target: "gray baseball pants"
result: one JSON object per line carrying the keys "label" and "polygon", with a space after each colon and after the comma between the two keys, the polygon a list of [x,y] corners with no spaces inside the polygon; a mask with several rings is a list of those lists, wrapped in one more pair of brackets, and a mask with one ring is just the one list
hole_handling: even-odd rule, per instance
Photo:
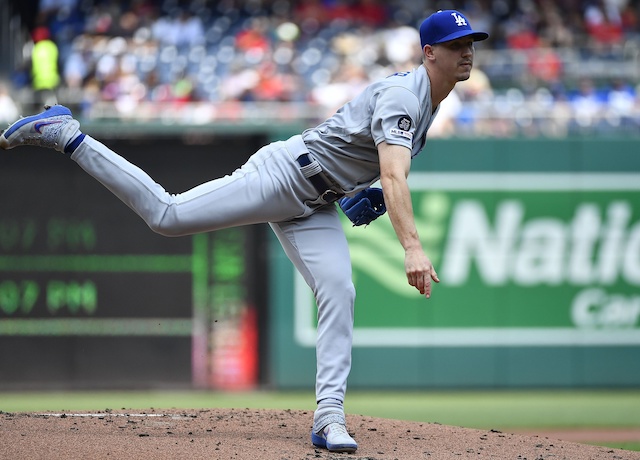
{"label": "gray baseball pants", "polygon": [[71,156],[83,169],[100,182],[141,217],[153,231],[166,236],[180,236],[244,225],[268,222],[290,259],[312,289],[318,306],[316,401],[328,398],[344,401],[347,379],[351,366],[351,355],[355,293],[352,278],[349,250],[336,207],[319,199],[317,191],[301,171],[296,159],[308,150],[299,134],[286,141],[275,142],[260,149],[240,168],[231,174],[205,183],[179,194],[170,194],[141,169],[124,159],[88,135]]}

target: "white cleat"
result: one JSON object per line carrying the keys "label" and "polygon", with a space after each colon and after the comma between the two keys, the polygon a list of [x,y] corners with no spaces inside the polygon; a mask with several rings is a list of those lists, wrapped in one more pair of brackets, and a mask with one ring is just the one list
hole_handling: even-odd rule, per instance
{"label": "white cleat", "polygon": [[53,148],[62,152],[69,142],[78,136],[80,123],[73,118],[71,112],[68,108],[60,105],[55,105],[51,107],[45,107],[45,111],[32,116],[22,118],[9,126],[0,136],[0,148],[5,149],[11,149],[18,146],[25,145],[34,145],[44,147]]}
{"label": "white cleat", "polygon": [[352,453],[356,451],[358,446],[356,442],[349,434],[345,426],[340,423],[330,423],[318,433],[312,431],[311,435],[311,439],[314,446],[328,449],[331,452],[339,452]]}

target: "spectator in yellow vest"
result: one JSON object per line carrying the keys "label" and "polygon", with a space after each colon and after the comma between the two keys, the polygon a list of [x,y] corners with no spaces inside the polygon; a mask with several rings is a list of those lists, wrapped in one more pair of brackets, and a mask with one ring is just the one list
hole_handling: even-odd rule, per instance
{"label": "spectator in yellow vest", "polygon": [[54,105],[57,103],[56,90],[60,82],[60,76],[58,66],[58,47],[50,38],[49,30],[45,27],[37,27],[33,32],[33,37],[34,45],[32,53],[31,65],[32,87],[34,91],[34,103],[41,109],[43,105]]}

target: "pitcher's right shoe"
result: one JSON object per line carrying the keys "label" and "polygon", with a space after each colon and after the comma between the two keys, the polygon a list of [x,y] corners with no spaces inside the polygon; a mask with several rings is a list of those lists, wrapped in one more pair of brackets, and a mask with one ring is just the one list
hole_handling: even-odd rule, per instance
{"label": "pitcher's right shoe", "polygon": [[328,449],[331,452],[339,452],[352,453],[356,451],[358,446],[356,442],[349,434],[346,428],[346,426],[340,423],[330,423],[318,433],[312,431],[311,435],[311,439],[314,446]]}
{"label": "pitcher's right shoe", "polygon": [[0,136],[0,149],[10,149],[22,145],[32,145],[53,148],[61,152],[72,153],[85,136],[79,131],[79,122],[73,118],[70,110],[66,107],[59,105],[45,106],[45,111],[38,114],[20,119],[8,127]]}

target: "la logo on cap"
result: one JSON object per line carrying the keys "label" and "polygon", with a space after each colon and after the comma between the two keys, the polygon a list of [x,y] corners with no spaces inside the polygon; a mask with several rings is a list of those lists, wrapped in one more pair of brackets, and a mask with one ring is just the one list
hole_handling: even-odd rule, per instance
{"label": "la logo on cap", "polygon": [[456,12],[452,12],[451,14],[454,18],[458,26],[466,26],[467,24],[466,20],[463,16]]}

